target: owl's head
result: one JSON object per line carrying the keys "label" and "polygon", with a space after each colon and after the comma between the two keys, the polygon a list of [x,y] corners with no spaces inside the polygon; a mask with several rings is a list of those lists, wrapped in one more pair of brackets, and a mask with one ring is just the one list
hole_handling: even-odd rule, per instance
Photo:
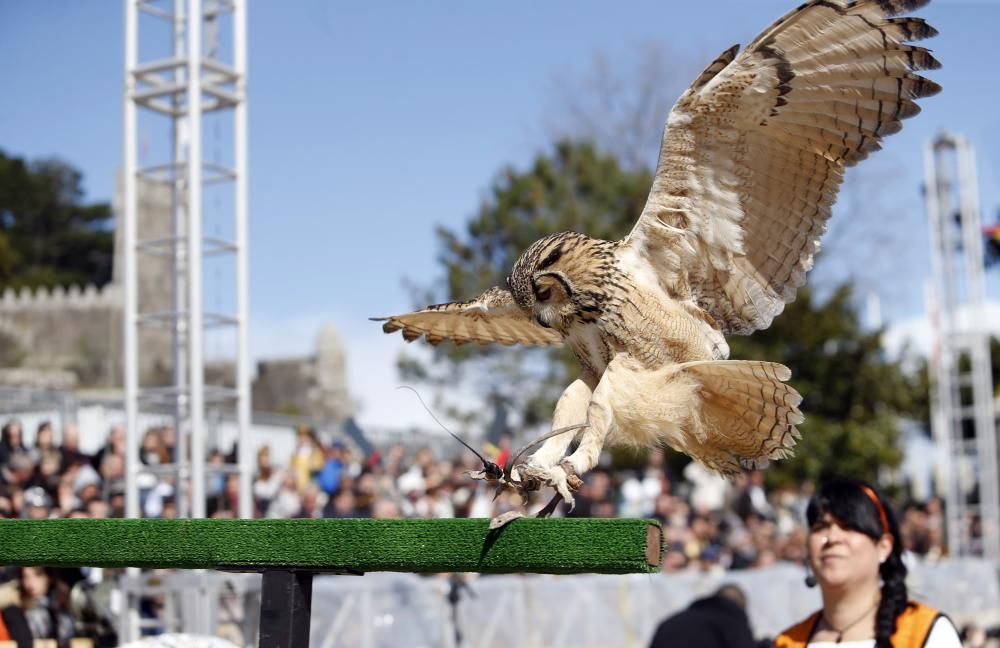
{"label": "owl's head", "polygon": [[540,239],[531,245],[515,263],[507,282],[516,302],[542,326],[567,333],[574,324],[592,322],[600,315],[602,300],[595,291],[599,274],[606,269],[611,243],[574,232],[563,232]]}

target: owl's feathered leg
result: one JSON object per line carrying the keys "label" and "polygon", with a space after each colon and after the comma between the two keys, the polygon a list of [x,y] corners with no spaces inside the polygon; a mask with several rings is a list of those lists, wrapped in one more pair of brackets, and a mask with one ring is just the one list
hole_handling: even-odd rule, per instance
{"label": "owl's feathered leg", "polygon": [[[579,487],[579,479],[567,479],[567,472],[557,464],[564,459],[565,453],[575,435],[563,434],[548,439],[523,465],[515,467],[513,474],[514,479],[524,484],[537,484],[551,486],[556,489],[560,496],[572,505],[573,499],[571,492]],[[583,423],[587,421],[587,410],[597,382],[593,374],[585,373],[566,388],[557,403],[553,416],[552,428],[557,429]],[[552,513],[559,500],[555,499],[540,512],[540,517],[546,517]]]}
{"label": "owl's feathered leg", "polygon": [[[587,422],[587,408],[597,382],[590,374],[585,374],[571,383],[563,392],[558,401],[553,415],[552,426],[553,430]],[[531,466],[542,468],[551,468],[560,462],[564,457],[565,453],[571,442],[576,435],[564,434],[550,438],[530,457],[526,463]]]}
{"label": "owl's feathered leg", "polygon": [[[578,489],[582,483],[580,476],[591,469],[596,464],[612,423],[612,409],[609,402],[610,377],[621,360],[616,358],[612,360],[600,381],[590,393],[584,393],[582,389],[571,394],[568,387],[559,404],[566,398],[565,412],[579,417],[581,412],[588,426],[578,432],[579,444],[575,452],[568,457],[562,458],[561,453],[565,451],[565,444],[560,450],[556,465],[545,466],[535,460],[538,453],[521,469],[520,478],[535,479],[555,489],[572,509],[575,503],[572,492]],[[543,459],[549,459],[552,455],[544,455]],[[557,405],[557,415],[560,409]]]}

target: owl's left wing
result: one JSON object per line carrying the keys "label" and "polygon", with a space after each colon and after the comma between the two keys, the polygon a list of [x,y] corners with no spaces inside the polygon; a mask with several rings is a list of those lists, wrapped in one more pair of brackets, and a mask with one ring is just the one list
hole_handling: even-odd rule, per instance
{"label": "owl's left wing", "polygon": [[795,296],[812,264],[846,168],[879,149],[882,138],[901,129],[901,120],[919,113],[915,99],[935,94],[941,87],[913,72],[940,66],[927,50],[905,43],[937,34],[922,19],[893,16],[926,4],[927,0],[810,0],[776,22],[739,54],[737,45],[715,60],[680,98],[668,117],[651,194],[639,220],[623,246],[641,272],[653,277],[675,298],[693,301],[715,318],[723,332],[744,334],[767,327]]}
{"label": "owl's left wing", "polygon": [[384,321],[383,332],[390,333],[401,330],[404,338],[409,342],[424,336],[429,343],[436,346],[446,338],[458,345],[470,342],[482,344],[497,343],[508,345],[559,346],[562,342],[562,336],[552,329],[544,328],[532,319],[527,312],[517,305],[509,291],[494,286],[474,300],[433,305],[412,313],[372,319],[376,321]]}

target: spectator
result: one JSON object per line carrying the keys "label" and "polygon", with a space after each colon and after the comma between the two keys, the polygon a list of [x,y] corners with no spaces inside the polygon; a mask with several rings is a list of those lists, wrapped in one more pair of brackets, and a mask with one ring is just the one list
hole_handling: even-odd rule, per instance
{"label": "spectator", "polygon": [[[74,634],[74,622],[68,610],[68,586],[63,582],[56,579],[54,571],[48,568],[38,567],[22,567],[20,571],[19,596],[19,607],[9,606],[3,610],[3,618],[8,628],[22,628],[26,625],[33,640],[48,639],[56,640],[62,646],[66,646]],[[22,646],[23,637],[18,641],[19,648]]]}
{"label": "spectator", "polygon": [[23,442],[23,433],[21,423],[15,419],[11,419],[5,424],[0,432],[0,466],[8,464],[13,456],[20,454],[28,454]]}
{"label": "spectator", "polygon": [[54,495],[57,487],[62,466],[62,453],[55,444],[53,427],[49,421],[40,423],[37,429],[34,448],[28,450],[37,467],[41,484],[50,495]]}
{"label": "spectator", "polygon": [[823,602],[822,608],[800,623],[784,631],[774,643],[777,648],[827,643],[866,642],[873,639],[875,648],[891,648],[895,636],[906,636],[909,644],[933,648],[960,648],[960,641],[956,630],[949,620],[934,609],[909,599],[905,579],[908,571],[902,559],[903,541],[895,515],[889,505],[869,484],[856,480],[834,480],[824,485],[813,498],[807,510],[809,527],[808,546],[812,583],[820,585]]}
{"label": "spectator", "polygon": [[266,517],[274,519],[292,518],[298,515],[301,509],[301,501],[299,493],[296,487],[296,474],[286,471],[283,478],[280,488],[276,496],[271,502],[266,513]]}
{"label": "spectator", "polygon": [[161,465],[170,463],[169,458],[169,454],[163,443],[160,429],[156,428],[152,428],[144,434],[140,450],[140,459],[144,465]]}
{"label": "spectator", "polygon": [[674,646],[697,646],[701,648],[753,648],[755,644],[746,611],[746,596],[742,589],[736,585],[731,584],[723,586],[712,595],[695,601],[686,609],[668,618],[659,625],[650,644],[650,648],[668,648]]}
{"label": "spectator", "polygon": [[768,500],[764,485],[764,473],[760,470],[755,470],[746,475],[739,477],[746,482],[737,498],[736,505],[736,512],[744,520],[751,516],[755,516],[761,519],[766,519],[770,517],[772,512],[772,507]]}
{"label": "spectator", "polygon": [[93,464],[94,468],[100,471],[107,455],[117,455],[124,458],[125,452],[125,438],[126,432],[124,426],[117,425],[112,427],[109,433],[105,445],[93,456]]}
{"label": "spectator", "polygon": [[84,463],[91,463],[93,458],[81,451],[79,446],[80,436],[79,427],[75,424],[71,423],[64,426],[62,437],[62,442],[60,447],[61,461],[61,472],[66,472],[72,465],[80,465]]}
{"label": "spectator", "polygon": [[11,579],[0,583],[0,623],[4,630],[0,632],[0,638],[3,634],[7,634],[7,640],[15,642],[19,648],[32,648],[33,640],[30,629],[21,607],[21,598],[19,587],[20,568],[14,568],[15,572]]}
{"label": "spectator", "polygon": [[296,490],[300,492],[306,488],[315,474],[319,473],[324,466],[324,454],[320,443],[313,428],[301,424],[297,429],[297,439],[296,448],[291,460],[291,469],[295,477]]}
{"label": "spectator", "polygon": [[344,470],[343,459],[344,444],[336,442],[325,450],[325,460],[322,468],[317,478],[320,488],[330,497],[339,491],[341,484],[341,477]]}
{"label": "spectator", "polygon": [[51,512],[52,502],[50,498],[43,488],[36,486],[24,491],[22,510],[22,517],[29,519],[45,519],[49,518]]}
{"label": "spectator", "polygon": [[281,471],[276,470],[272,467],[270,459],[270,448],[264,444],[257,452],[257,473],[253,483],[252,489],[256,512],[261,516],[265,516],[271,503],[276,497],[281,486],[282,476]]}
{"label": "spectator", "polygon": [[309,486],[302,494],[300,500],[300,510],[291,517],[300,518],[317,518],[322,517],[322,510],[326,503],[326,497],[318,487],[314,486]]}
{"label": "spectator", "polygon": [[349,490],[343,489],[329,500],[323,512],[323,517],[330,518],[349,518],[360,517],[358,509],[356,507],[356,499],[353,492]]}

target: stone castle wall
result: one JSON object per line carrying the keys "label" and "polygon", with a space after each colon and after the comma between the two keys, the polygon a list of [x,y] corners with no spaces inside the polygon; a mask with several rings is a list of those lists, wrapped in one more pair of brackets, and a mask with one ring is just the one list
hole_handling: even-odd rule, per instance
{"label": "stone castle wall", "polygon": [[122,295],[118,286],[110,284],[98,290],[95,286],[15,291],[8,289],[0,297],[0,343],[4,348],[0,364],[36,370],[69,371],[76,375],[78,384],[99,387],[111,386],[120,383],[121,367],[121,331]]}

